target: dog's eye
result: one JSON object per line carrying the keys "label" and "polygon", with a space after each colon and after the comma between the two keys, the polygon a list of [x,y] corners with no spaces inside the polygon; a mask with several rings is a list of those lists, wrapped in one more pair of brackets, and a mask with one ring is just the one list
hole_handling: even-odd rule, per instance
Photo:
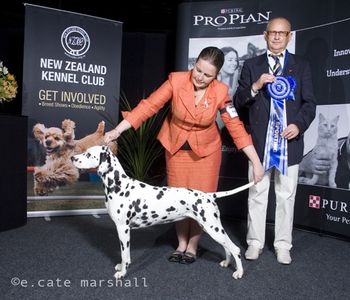
{"label": "dog's eye", "polygon": [[61,139],[59,137],[55,137],[55,140],[58,141]]}

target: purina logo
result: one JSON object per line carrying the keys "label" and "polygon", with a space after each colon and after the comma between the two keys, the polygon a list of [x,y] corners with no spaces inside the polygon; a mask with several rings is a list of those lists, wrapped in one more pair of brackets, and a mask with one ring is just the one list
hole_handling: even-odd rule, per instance
{"label": "purina logo", "polygon": [[67,55],[72,58],[83,58],[89,49],[90,45],[90,40],[89,36],[85,30],[80,27],[76,26],[70,26],[64,30],[61,36],[61,44]]}
{"label": "purina logo", "polygon": [[320,209],[320,203],[321,201],[320,196],[310,195],[309,196],[309,207],[311,208]]}
{"label": "purina logo", "polygon": [[325,209],[328,211],[336,211],[344,213],[349,213],[350,211],[348,208],[348,204],[346,202],[342,201],[335,200],[321,199],[321,197],[316,195],[309,195],[309,208],[318,209]]}

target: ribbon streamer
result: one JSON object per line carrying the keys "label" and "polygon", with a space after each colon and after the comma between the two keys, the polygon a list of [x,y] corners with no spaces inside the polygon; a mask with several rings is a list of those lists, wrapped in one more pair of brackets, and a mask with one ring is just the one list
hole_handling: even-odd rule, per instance
{"label": "ribbon streamer", "polygon": [[263,164],[266,171],[275,166],[283,175],[287,175],[288,159],[288,155],[287,140],[281,136],[283,131],[287,126],[286,113],[286,100],[295,100],[294,91],[296,84],[294,78],[290,76],[286,77],[280,76],[276,76],[276,80],[272,83],[267,85],[268,91],[271,97],[270,110],[270,115],[265,145],[264,158]]}

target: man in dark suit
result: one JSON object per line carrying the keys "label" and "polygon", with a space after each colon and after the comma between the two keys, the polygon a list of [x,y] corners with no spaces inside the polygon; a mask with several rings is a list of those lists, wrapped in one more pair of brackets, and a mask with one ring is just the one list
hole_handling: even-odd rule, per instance
{"label": "man in dark suit", "polygon": [[[286,48],[292,37],[290,22],[284,18],[275,18],[270,20],[264,33],[264,37],[267,43],[267,52],[262,55],[246,60],[243,66],[238,89],[234,97],[234,104],[245,124],[248,132],[252,135],[254,145],[266,170],[263,180],[250,188],[248,202],[248,227],[247,240],[248,248],[245,254],[247,260],[256,260],[262,252],[265,242],[265,225],[271,174],[274,173],[276,204],[274,246],[278,262],[282,264],[291,264],[290,250],[292,246],[292,233],[295,196],[298,179],[298,165],[303,157],[303,134],[314,119],[316,106],[313,91],[311,73],[309,65],[304,59],[288,52]],[[291,92],[283,99],[278,99],[277,95],[271,96],[272,87],[279,81]],[[248,178],[252,181],[252,170],[250,164]],[[289,83],[284,82],[287,77]],[[281,85],[277,89],[278,95]]]}

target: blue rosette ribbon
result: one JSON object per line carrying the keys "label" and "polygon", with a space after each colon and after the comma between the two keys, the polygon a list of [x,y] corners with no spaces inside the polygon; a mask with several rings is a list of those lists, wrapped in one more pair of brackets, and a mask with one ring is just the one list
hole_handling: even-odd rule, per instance
{"label": "blue rosette ribbon", "polygon": [[267,88],[270,95],[273,99],[280,100],[295,100],[294,94],[294,90],[296,85],[296,82],[294,78],[290,76],[286,77],[280,76],[276,76],[275,82],[268,84]]}
{"label": "blue rosette ribbon", "polygon": [[287,139],[282,138],[282,131],[287,127],[286,108],[286,100],[295,100],[294,91],[296,84],[296,82],[294,78],[290,76],[286,77],[280,76],[276,76],[275,81],[267,86],[268,91],[271,97],[270,108],[270,115],[266,138],[264,156],[264,162],[263,162],[265,170],[268,170],[275,166],[283,175],[287,175],[288,159]]}

